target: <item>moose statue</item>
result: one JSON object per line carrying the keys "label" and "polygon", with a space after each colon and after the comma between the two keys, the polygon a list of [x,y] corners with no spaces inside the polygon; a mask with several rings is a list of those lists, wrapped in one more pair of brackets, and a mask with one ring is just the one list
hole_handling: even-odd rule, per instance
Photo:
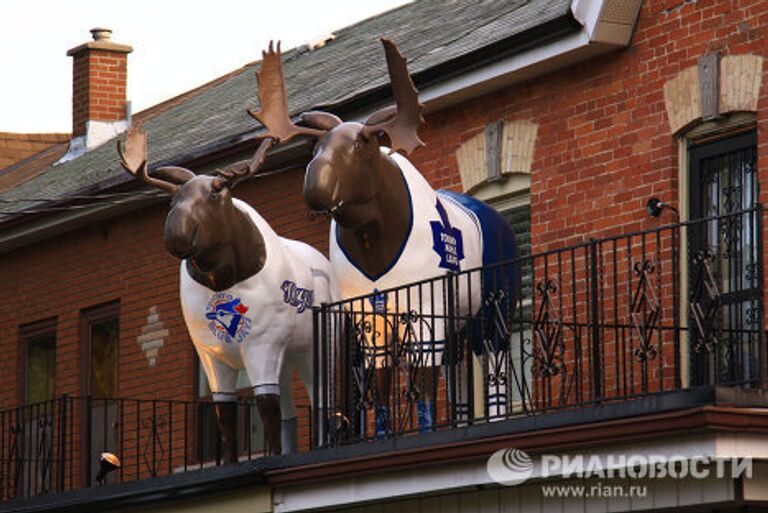
{"label": "moose statue", "polygon": [[[303,195],[311,211],[330,215],[330,258],[340,298],[345,299],[368,295],[385,310],[386,315],[406,313],[393,310],[409,307],[434,320],[431,331],[418,343],[428,355],[420,371],[427,375],[446,363],[441,356],[447,343],[456,344],[458,340],[448,340],[443,311],[445,289],[440,281],[434,288],[412,293],[406,287],[387,299],[383,291],[410,283],[517,258],[516,238],[508,223],[491,207],[473,198],[450,191],[435,191],[416,168],[397,151],[411,152],[423,144],[416,132],[423,121],[418,94],[407,68],[405,59],[392,41],[382,38],[395,105],[375,112],[364,123],[343,121],[333,114],[317,111],[303,112],[297,125],[289,117],[279,45],[264,53],[259,81],[260,111],[248,112],[266,127],[268,136],[282,143],[298,135],[317,138],[312,159],[306,167]],[[455,292],[459,316],[471,317],[481,309],[483,289],[503,289],[507,304],[506,311],[512,317],[519,294],[520,272],[508,265],[500,280],[498,272],[474,273],[466,280],[473,283]],[[435,404],[434,390],[422,390],[417,406],[418,427],[421,432],[432,430]],[[392,380],[387,357],[375,357],[377,389],[391,392]],[[376,432],[383,436],[392,428],[389,408],[386,401],[376,407]],[[504,350],[510,340],[478,341],[476,336],[472,343],[476,355],[490,348],[496,352]],[[466,325],[462,329],[464,334],[476,328]]]}
{"label": "moose statue", "polygon": [[291,399],[290,369],[298,370],[312,398],[312,304],[330,301],[331,271],[328,259],[307,244],[279,237],[262,217],[246,203],[233,197],[232,191],[238,182],[257,173],[274,141],[264,138],[249,162],[218,171],[215,176],[199,175],[180,167],[160,167],[149,171],[147,160],[147,136],[139,128],[128,131],[124,148],[117,141],[122,167],[136,178],[171,194],[171,207],[165,222],[164,240],[167,251],[180,259],[180,293],[184,319],[212,391],[217,422],[221,435],[224,461],[236,462],[238,457],[236,425],[237,409],[235,389],[238,370],[244,368],[253,388],[257,408],[263,422],[267,449],[270,455],[295,450],[295,415]]}

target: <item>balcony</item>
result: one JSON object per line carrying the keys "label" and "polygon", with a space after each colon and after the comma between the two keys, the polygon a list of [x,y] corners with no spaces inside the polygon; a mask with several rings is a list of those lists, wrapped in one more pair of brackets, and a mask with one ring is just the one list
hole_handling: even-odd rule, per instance
{"label": "balcony", "polygon": [[[317,389],[315,445],[357,443],[416,432],[449,429],[603,405],[623,404],[644,397],[661,396],[715,386],[749,388],[762,387],[764,354],[762,290],[762,210],[756,209],[583,243],[492,267],[470,270],[322,307],[316,314]],[[508,284],[522,279],[521,297],[510,297]]]}
{"label": "balcony", "polygon": [[[160,400],[122,399],[105,399],[63,396],[54,400],[0,412],[0,497],[3,501],[98,486],[135,481],[182,473],[222,465],[221,449],[216,426],[213,403]],[[240,400],[238,406],[240,460],[247,461],[264,456],[263,441],[255,403],[251,400]],[[100,475],[102,452],[109,452],[119,455],[120,467],[108,474]]]}
{"label": "balcony", "polygon": [[[339,461],[354,456],[358,462],[397,451],[435,446],[465,447],[489,436],[575,426],[608,419],[622,419],[641,428],[637,417],[720,401],[761,402],[765,379],[762,238],[763,210],[759,208],[596,240],[492,266],[464,271],[314,309],[315,382],[311,423],[311,437],[303,454],[265,459],[254,403],[245,399],[239,403],[240,461],[255,461],[248,469],[277,470],[284,476],[310,463]],[[48,402],[0,412],[0,499],[9,501],[97,486],[188,474],[221,465],[211,403],[130,399],[61,398]],[[103,451],[119,455],[121,467],[106,476],[99,475],[99,456]],[[315,467],[311,472],[332,473],[330,466]]]}

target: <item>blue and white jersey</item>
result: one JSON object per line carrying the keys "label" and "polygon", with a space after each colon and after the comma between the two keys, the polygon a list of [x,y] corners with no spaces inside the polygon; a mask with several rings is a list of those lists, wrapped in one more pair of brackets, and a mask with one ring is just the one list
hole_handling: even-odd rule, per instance
{"label": "blue and white jersey", "polygon": [[[385,295],[382,291],[422,280],[471,269],[517,257],[514,235],[508,225],[496,211],[476,199],[448,191],[435,191],[412,164],[404,157],[396,153],[391,156],[399,167],[408,190],[411,221],[407,236],[392,262],[379,275],[369,275],[356,264],[339,243],[336,223],[332,221],[330,231],[330,259],[340,297],[344,299],[373,294],[368,301],[355,302],[352,311],[375,324],[367,347],[376,353],[376,365],[384,365],[383,346],[397,332],[401,340],[406,329],[412,329],[410,338],[424,350],[418,355],[428,359],[429,364],[440,365],[446,338],[446,326],[442,318],[445,308],[443,281],[408,288],[395,294]],[[488,277],[475,272],[461,275],[455,284],[458,306],[457,315],[476,314],[481,308],[483,288],[489,285]],[[422,316],[411,326],[396,321],[397,314],[418,311]],[[517,297],[516,276],[512,276],[504,286]],[[498,276],[491,279],[498,282]]]}

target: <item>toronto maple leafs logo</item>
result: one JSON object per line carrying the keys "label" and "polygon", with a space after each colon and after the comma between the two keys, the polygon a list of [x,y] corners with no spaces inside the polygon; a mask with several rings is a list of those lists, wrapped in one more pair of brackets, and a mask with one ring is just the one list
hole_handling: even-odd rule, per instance
{"label": "toronto maple leafs logo", "polygon": [[377,288],[374,288],[373,293],[369,295],[368,299],[373,309],[374,313],[387,313],[387,294],[379,291]]}
{"label": "toronto maple leafs logo", "polygon": [[452,227],[446,211],[439,198],[436,203],[436,208],[440,218],[440,221],[430,221],[433,237],[433,250],[437,253],[440,258],[439,266],[448,270],[458,272],[460,269],[460,262],[464,257],[462,232],[457,228]]}
{"label": "toronto maple leafs logo", "polygon": [[209,321],[208,326],[211,331],[218,339],[228,343],[235,341],[242,342],[250,331],[252,322],[249,318],[245,316],[249,309],[240,299],[228,294],[220,292],[214,295],[206,306],[205,316]]}

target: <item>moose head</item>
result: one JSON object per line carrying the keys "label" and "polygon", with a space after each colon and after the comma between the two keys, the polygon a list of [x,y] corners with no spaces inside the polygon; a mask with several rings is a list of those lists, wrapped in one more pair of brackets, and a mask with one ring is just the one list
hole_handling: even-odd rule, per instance
{"label": "moose head", "polygon": [[279,44],[276,51],[271,43],[267,52],[263,52],[262,68],[257,75],[259,89],[260,111],[248,113],[267,128],[267,136],[283,142],[301,135],[317,138],[313,158],[307,166],[303,191],[306,202],[312,211],[329,214],[342,226],[352,228],[370,221],[372,201],[382,190],[386,190],[394,175],[386,172],[396,169],[396,164],[379,150],[380,146],[388,146],[393,151],[410,152],[423,144],[416,131],[423,121],[417,92],[407,70],[405,59],[391,40],[382,39],[396,106],[375,111],[364,123],[344,122],[334,114],[318,111],[305,112],[300,116],[301,127],[294,124],[289,117]]}
{"label": "moose head", "polygon": [[172,166],[160,167],[149,173],[147,158],[147,135],[139,128],[132,128],[127,135],[124,149],[118,140],[117,147],[123,168],[139,180],[171,194],[171,208],[166,218],[164,240],[167,250],[173,255],[187,261],[188,270],[195,280],[213,290],[221,291],[253,275],[260,270],[266,257],[264,242],[257,228],[245,214],[233,204],[232,189],[243,179],[256,173],[265,160],[266,152],[275,140],[264,138],[250,161],[217,172],[214,176],[198,175],[185,168]]}

